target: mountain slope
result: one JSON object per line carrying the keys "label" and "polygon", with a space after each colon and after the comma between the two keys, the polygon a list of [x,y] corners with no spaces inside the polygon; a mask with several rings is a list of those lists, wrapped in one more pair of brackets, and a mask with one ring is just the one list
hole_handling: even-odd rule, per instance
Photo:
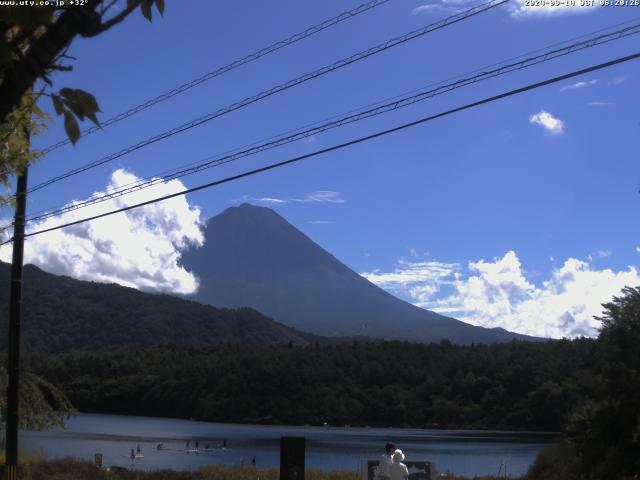
{"label": "mountain slope", "polygon": [[[32,265],[24,267],[22,346],[30,351],[102,350],[125,346],[146,346],[168,344],[195,345],[211,345],[221,343],[264,344],[279,344],[283,343],[304,344],[323,340],[280,324],[249,308],[237,310],[221,309],[172,296],[151,294],[113,284],[103,284],[76,280],[68,277],[49,274]],[[4,319],[8,318],[10,265],[0,262],[0,312]],[[7,321],[0,329],[0,351],[7,348]]]}
{"label": "mountain slope", "polygon": [[515,338],[532,339],[499,328],[489,329],[478,327],[416,307],[393,296],[373,284],[350,269],[320,247],[271,209],[244,204],[226,210],[209,221],[205,233],[206,240],[203,247],[183,253],[182,264],[198,276],[200,283],[199,291],[190,298],[200,302],[218,306],[237,307],[250,306],[287,325],[322,335],[365,335],[378,338],[399,339],[427,342],[448,339],[455,343],[490,342],[508,341]]}

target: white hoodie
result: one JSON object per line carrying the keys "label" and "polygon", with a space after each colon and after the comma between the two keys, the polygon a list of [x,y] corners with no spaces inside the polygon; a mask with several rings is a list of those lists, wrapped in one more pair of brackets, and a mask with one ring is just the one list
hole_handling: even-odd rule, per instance
{"label": "white hoodie", "polygon": [[390,477],[389,468],[393,464],[392,455],[385,452],[381,457],[377,471],[377,476],[384,477]]}
{"label": "white hoodie", "polygon": [[402,462],[405,458],[403,452],[399,449],[392,455],[393,463],[389,467],[389,472],[390,480],[408,480],[409,473],[406,465]]}

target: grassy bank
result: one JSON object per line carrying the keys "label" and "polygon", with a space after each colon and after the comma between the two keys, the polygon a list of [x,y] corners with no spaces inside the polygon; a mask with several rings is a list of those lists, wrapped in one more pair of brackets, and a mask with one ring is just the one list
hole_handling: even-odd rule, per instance
{"label": "grassy bank", "polygon": [[[147,471],[118,469],[114,470],[98,469],[90,462],[67,458],[56,460],[49,460],[37,459],[28,461],[20,466],[18,480],[165,480],[279,480],[279,470],[275,468],[264,469],[248,467],[207,466],[194,471],[159,470]],[[360,480],[360,473],[354,470],[338,470],[327,472],[316,470],[306,470],[305,480]],[[450,475],[438,477],[438,480],[470,480],[465,477]],[[474,480],[495,480],[495,477],[474,477]]]}
{"label": "grassy bank", "polygon": [[[150,471],[117,469],[97,469],[93,463],[69,458],[54,460],[39,460],[29,461],[20,466],[18,478],[22,480],[166,480],[279,480],[279,470],[274,468],[264,469],[248,467],[228,467],[215,465],[203,467],[195,471],[155,470]],[[328,472],[316,470],[306,470],[306,480],[359,480],[358,472],[350,470],[339,470]]]}

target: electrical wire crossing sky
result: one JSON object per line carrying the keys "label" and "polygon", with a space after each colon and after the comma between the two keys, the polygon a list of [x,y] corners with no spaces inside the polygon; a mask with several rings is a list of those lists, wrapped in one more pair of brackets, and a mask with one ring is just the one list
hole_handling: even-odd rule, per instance
{"label": "electrical wire crossing sky", "polygon": [[[69,54],[76,58],[73,71],[52,75],[55,87],[83,88],[97,97],[106,129],[89,129],[75,147],[65,144],[63,126],[55,119],[47,132],[33,139],[34,146],[49,152],[30,169],[27,234],[112,211],[128,209],[116,215],[29,237],[25,245],[26,260],[48,271],[99,281],[103,279],[153,291],[186,293],[197,286],[180,266],[180,255],[188,245],[202,244],[202,224],[225,209],[245,202],[273,208],[318,244],[374,284],[411,303],[473,324],[550,337],[596,335],[601,305],[627,285],[640,285],[640,240],[636,226],[639,170],[635,155],[639,130],[635,88],[640,71],[639,61],[623,62],[459,111],[455,109],[561,75],[636,54],[640,9],[599,7],[532,8],[517,0],[501,3],[404,0],[373,2],[250,2],[242,0],[228,4],[205,2],[197,11],[168,2],[164,18],[149,24],[137,14],[103,36],[74,43]],[[133,232],[146,238],[148,278],[160,280],[139,286],[124,267],[111,276],[98,261],[119,250],[122,266],[136,261],[127,257]],[[344,65],[339,62],[430,26],[442,26]],[[434,116],[434,120],[344,148],[334,147]],[[474,8],[487,10],[451,24],[446,21]],[[310,157],[281,168],[265,169],[281,161]],[[1,259],[10,260],[10,244],[0,248]],[[134,208],[130,207],[170,195],[174,198]],[[11,224],[11,210],[4,209],[2,224]],[[53,112],[46,98],[41,108]],[[304,82],[312,72],[325,72]]]}

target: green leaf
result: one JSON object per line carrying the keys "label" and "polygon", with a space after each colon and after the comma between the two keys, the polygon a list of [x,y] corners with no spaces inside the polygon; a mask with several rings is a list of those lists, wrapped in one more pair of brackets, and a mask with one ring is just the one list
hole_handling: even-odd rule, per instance
{"label": "green leaf", "polygon": [[64,97],[64,103],[75,115],[79,120],[83,121],[85,117],[89,118],[92,122],[98,126],[100,126],[98,118],[95,114],[100,111],[99,105],[93,95],[80,89],[63,88],[59,91]]}
{"label": "green leaf", "polygon": [[64,104],[68,107],[79,120],[83,121],[85,117],[85,114],[81,106],[75,102],[68,100],[63,100]]}
{"label": "green leaf", "polygon": [[45,114],[36,103],[33,103],[32,106],[32,113],[41,118],[45,117]]}
{"label": "green leaf", "polygon": [[73,115],[66,109],[64,113],[65,119],[65,129],[68,136],[71,142],[75,145],[80,136],[80,130],[77,122]]}
{"label": "green leaf", "polygon": [[73,95],[70,99],[76,103],[81,106],[85,114],[92,113],[100,112],[100,109],[94,96],[87,92],[80,89],[73,90]]}
{"label": "green leaf", "polygon": [[100,123],[95,113],[86,113],[87,118],[89,118],[96,126],[101,127]]}
{"label": "green leaf", "polygon": [[155,0],[156,6],[161,16],[163,16],[165,8],[165,1],[163,0]]}
{"label": "green leaf", "polygon": [[61,115],[64,113],[65,109],[63,103],[61,99],[58,95],[52,94],[52,101],[57,115]]}
{"label": "green leaf", "polygon": [[154,0],[142,0],[140,7],[141,7],[141,11],[143,15],[147,20],[151,22],[152,20],[152,12],[151,8],[153,1]]}
{"label": "green leaf", "polygon": [[66,88],[67,87],[60,89],[59,93],[66,99],[75,100],[76,96],[76,89]]}
{"label": "green leaf", "polygon": [[0,9],[0,22],[10,25],[18,26],[21,32],[28,32],[32,31],[41,25],[49,25],[52,23],[54,10],[47,7],[24,8],[24,6],[8,6]]}

